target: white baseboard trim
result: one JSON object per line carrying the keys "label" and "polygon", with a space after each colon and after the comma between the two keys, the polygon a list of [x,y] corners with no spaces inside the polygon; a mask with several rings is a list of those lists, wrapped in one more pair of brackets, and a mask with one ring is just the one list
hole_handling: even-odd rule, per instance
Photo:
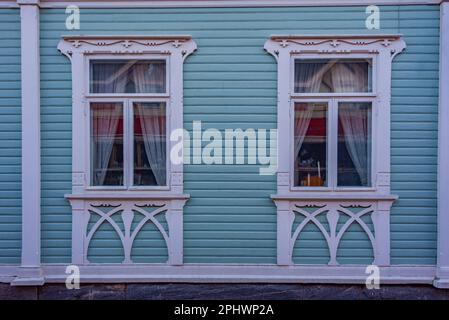
{"label": "white baseboard trim", "polygon": [[18,274],[19,266],[17,265],[0,265],[0,283],[11,283]]}
{"label": "white baseboard trim", "polygon": [[[93,264],[80,267],[80,284],[87,283],[209,283],[307,283],[350,284],[364,284],[366,280],[365,266],[332,266],[310,265],[281,266],[271,265],[223,265],[201,264],[177,266],[139,264],[140,265],[130,265]],[[380,267],[380,284],[434,284],[436,273],[436,266],[391,266],[387,267]],[[46,283],[64,283],[66,279],[66,265],[42,265],[42,274]],[[0,266],[0,282],[12,282],[19,273],[19,266],[15,267],[11,266],[6,267]]]}
{"label": "white baseboard trim", "polygon": [[436,276],[433,284],[435,287],[445,289],[449,289],[449,267],[437,267],[436,272]]}
{"label": "white baseboard trim", "polygon": [[45,284],[45,280],[42,269],[39,267],[32,266],[26,267],[21,265],[16,272],[16,276],[11,283],[12,286],[40,286]]}

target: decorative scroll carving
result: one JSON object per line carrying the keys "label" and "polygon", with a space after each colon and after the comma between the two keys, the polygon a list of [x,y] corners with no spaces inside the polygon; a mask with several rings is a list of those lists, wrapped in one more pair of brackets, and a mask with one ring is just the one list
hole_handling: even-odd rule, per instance
{"label": "decorative scroll carving", "polygon": [[[278,264],[293,264],[292,259],[293,249],[297,243],[300,235],[308,224],[312,223],[317,227],[324,237],[328,248],[330,256],[329,265],[338,265],[337,258],[337,253],[341,240],[352,224],[358,224],[367,236],[373,249],[374,257],[373,264],[384,265],[389,265],[389,248],[390,244],[389,231],[389,220],[390,208],[395,198],[383,198],[369,200],[341,199],[327,199],[323,196],[321,199],[318,197],[309,200],[289,199],[280,197],[274,199],[278,210],[278,230],[284,230],[284,232],[278,234],[278,241],[286,244],[286,248],[278,253],[278,260],[283,262]],[[295,214],[305,217],[294,229]],[[362,219],[365,216],[370,216],[372,222],[373,230],[370,229],[370,225]],[[339,222],[343,216],[347,217],[346,221],[338,227]],[[326,224],[317,217],[324,214],[326,218]]]}
{"label": "decorative scroll carving", "polygon": [[[326,240],[329,249],[330,257],[329,265],[338,265],[337,260],[337,253],[339,244],[344,234],[353,223],[358,223],[368,237],[373,247],[373,252],[375,252],[376,243],[374,235],[361,217],[373,213],[373,205],[371,204],[364,205],[356,204],[350,204],[346,205],[337,203],[333,203],[319,205],[317,204],[292,204],[292,211],[306,217],[297,227],[293,233],[290,244],[292,249],[293,249],[300,234],[308,223],[312,223],[316,225]],[[316,217],[321,214],[325,214],[329,228],[328,232],[325,227]],[[337,230],[337,225],[341,215],[347,215],[349,218],[339,230]],[[361,210],[355,213],[349,210],[351,208],[360,208]],[[315,209],[312,213],[308,212],[305,208],[311,208]]]}
{"label": "decorative scroll carving", "polygon": [[405,49],[405,42],[399,36],[393,35],[377,35],[355,36],[272,36],[269,41],[265,44],[265,49],[277,59],[279,55],[280,50],[286,50],[293,54],[306,53],[372,53],[389,52],[392,60],[396,55]]}
{"label": "decorative scroll carving", "polygon": [[[161,234],[170,253],[170,248],[169,233],[166,232],[160,223],[155,217],[160,214],[166,214],[168,210],[168,204],[163,202],[152,203],[146,202],[124,202],[120,203],[112,202],[94,202],[90,203],[86,203],[88,216],[97,215],[100,217],[88,231],[84,240],[84,258],[86,263],[89,263],[87,256],[90,243],[93,237],[103,223],[109,223],[114,229],[121,241],[124,252],[124,259],[123,263],[132,263],[131,254],[133,243],[136,237],[146,223],[153,223]],[[124,228],[124,232],[111,217],[120,213]],[[144,217],[133,230],[132,223],[135,217],[136,213],[143,215]],[[153,207],[154,209],[150,212],[143,208]],[[104,211],[101,209],[110,209]],[[84,221],[89,221],[89,218]],[[88,230],[86,225],[85,230]]]}
{"label": "decorative scroll carving", "polygon": [[[89,195],[66,195],[72,206],[73,221],[72,240],[72,261],[76,264],[88,264],[88,252],[93,238],[103,224],[110,224],[120,240],[124,254],[123,264],[132,264],[131,252],[135,239],[147,223],[152,223],[160,233],[165,242],[168,253],[168,265],[181,265],[183,258],[183,208],[189,197],[188,195],[172,196],[164,196],[152,199],[141,195],[123,195],[114,197],[113,195]],[[165,220],[167,224],[167,231],[157,219],[158,215],[165,215]],[[90,226],[92,216],[100,217]],[[120,219],[113,219],[115,215],[120,215]],[[135,220],[138,216],[142,216],[140,220]]]}
{"label": "decorative scroll carving", "polygon": [[183,59],[196,50],[196,44],[192,41],[190,36],[104,36],[100,37],[96,36],[69,36],[63,38],[58,45],[58,50],[71,59],[74,53],[89,54],[97,53],[110,54],[137,54],[152,53],[169,54],[175,51],[179,51]]}

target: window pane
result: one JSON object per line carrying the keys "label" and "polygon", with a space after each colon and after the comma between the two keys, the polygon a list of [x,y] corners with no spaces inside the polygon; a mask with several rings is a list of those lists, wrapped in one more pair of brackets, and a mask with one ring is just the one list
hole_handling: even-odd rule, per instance
{"label": "window pane", "polygon": [[371,103],[365,102],[340,102],[338,111],[338,186],[361,186],[366,187],[371,186]]}
{"label": "window pane", "polygon": [[123,108],[121,103],[91,103],[91,166],[92,170],[91,175],[91,183],[95,186],[123,186]]}
{"label": "window pane", "polygon": [[294,91],[297,93],[341,93],[364,92],[371,92],[372,88],[371,81],[372,75],[371,68],[372,70],[371,60],[367,59],[319,59],[315,60],[307,59],[297,60],[295,62],[295,76]]}
{"label": "window pane", "polygon": [[166,65],[165,60],[92,60],[90,63],[90,93],[166,93]]}
{"label": "window pane", "polygon": [[327,163],[327,105],[326,103],[295,103],[294,133],[294,180],[295,186],[318,187],[327,185],[326,177],[327,173],[326,169]]}
{"label": "window pane", "polygon": [[165,103],[134,103],[134,185],[159,186],[166,186],[166,108]]}

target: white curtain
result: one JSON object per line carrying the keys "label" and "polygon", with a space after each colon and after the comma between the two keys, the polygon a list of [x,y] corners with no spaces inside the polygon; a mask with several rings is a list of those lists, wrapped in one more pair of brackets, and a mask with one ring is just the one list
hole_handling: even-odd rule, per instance
{"label": "white curtain", "polygon": [[105,63],[96,63],[93,69],[93,73],[92,77],[94,81],[92,82],[93,84],[92,93],[124,93],[127,85],[128,79],[126,75],[126,68],[124,68],[123,64]]}
{"label": "white curtain", "polygon": [[310,105],[300,105],[295,108],[295,126],[294,133],[295,137],[294,142],[294,150],[295,160],[299,156],[299,152],[304,141],[311,119],[313,115],[314,108]]}
{"label": "white curtain", "polygon": [[[298,64],[298,70],[295,74],[295,92],[308,93],[319,92],[323,76],[330,67],[324,63],[313,63],[309,62],[307,63],[302,63]],[[305,138],[313,113],[314,109],[312,105],[300,105],[295,107],[294,134],[294,155],[295,167],[297,167],[298,156]],[[297,179],[296,174],[294,179]]]}
{"label": "white curtain", "polygon": [[[366,186],[368,183],[368,132],[368,120],[366,112],[362,107],[363,104],[348,103],[348,104],[340,103],[338,113],[342,124],[345,137],[345,143],[352,161],[360,178],[362,186]],[[366,91],[367,85],[367,70],[361,64],[353,63],[338,63],[331,69],[332,81],[335,92],[362,92]]]}
{"label": "white curtain", "polygon": [[162,186],[166,185],[166,147],[165,136],[166,132],[165,125],[165,106],[161,104],[157,106],[152,105],[150,106],[143,104],[136,104],[137,111],[139,116],[145,150],[148,160],[157,183],[157,185]]}
{"label": "white curtain", "polygon": [[[313,105],[300,105],[295,107],[294,140],[294,154],[295,168],[297,167],[297,163],[300,151],[303,143],[313,115],[314,110]],[[295,174],[295,181],[297,177]]]}
{"label": "white curtain", "polygon": [[369,117],[368,109],[364,108],[364,104],[356,104],[352,103],[350,104],[340,104],[339,111],[339,118],[342,124],[345,138],[345,143],[351,159],[360,178],[361,184],[363,186],[369,186],[369,179],[370,175],[368,134]]}
{"label": "white curtain", "polygon": [[[94,63],[93,71],[92,73],[93,85],[92,92],[97,93],[125,93],[128,89],[129,93],[160,93],[165,91],[165,64],[152,61],[137,61],[133,60],[125,63],[121,62]],[[128,83],[134,83],[134,92],[131,88],[127,88]]]}
{"label": "white curtain", "polygon": [[103,103],[101,104],[93,105],[92,107],[94,123],[93,124],[97,140],[94,146],[95,158],[95,173],[94,180],[96,177],[95,185],[104,185],[106,176],[108,169],[113,146],[115,141],[118,125],[122,112],[120,104],[107,104]]}
{"label": "white curtain", "polygon": [[306,93],[319,92],[322,81],[323,76],[326,70],[328,69],[326,63],[316,63],[309,62],[305,63],[297,63],[297,72],[295,72],[295,92]]}
{"label": "white curtain", "polygon": [[164,64],[156,63],[147,64],[140,63],[142,64],[135,64],[132,69],[132,78],[135,85],[135,93],[160,93],[165,91],[165,71]]}
{"label": "white curtain", "polygon": [[[306,63],[300,63],[295,76],[295,91],[297,92],[308,93],[319,92],[322,81],[323,75],[329,68],[328,64],[324,63],[314,63],[308,62]],[[297,165],[298,157],[308,129],[313,113],[314,109],[312,105],[300,105],[295,107],[294,134],[294,154],[295,168]]]}
{"label": "white curtain", "polygon": [[367,92],[368,82],[367,68],[363,64],[357,63],[347,63],[341,62],[335,64],[331,70],[332,83],[333,87],[333,92],[347,93],[350,92]]}

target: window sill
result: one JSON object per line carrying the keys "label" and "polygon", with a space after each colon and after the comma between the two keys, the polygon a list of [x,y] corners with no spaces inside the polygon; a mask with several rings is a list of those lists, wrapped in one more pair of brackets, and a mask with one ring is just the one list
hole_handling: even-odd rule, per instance
{"label": "window sill", "polygon": [[190,198],[190,194],[178,194],[167,192],[150,192],[152,193],[144,192],[137,193],[137,192],[114,191],[114,192],[109,191],[107,192],[101,192],[77,194],[68,194],[64,197],[69,200],[96,200],[100,199],[109,200],[149,200],[147,199],[156,200],[186,200]]}
{"label": "window sill", "polygon": [[301,200],[379,200],[394,201],[398,199],[398,195],[384,194],[375,193],[357,192],[346,193],[326,192],[317,192],[313,193],[307,192],[292,192],[288,193],[271,195],[272,200],[284,200],[288,201],[290,200],[294,201]]}
{"label": "window sill", "polygon": [[85,188],[86,195],[87,193],[96,192],[111,192],[115,193],[120,192],[125,193],[130,192],[128,193],[145,192],[170,192],[170,187],[168,186],[152,186],[154,187],[146,186],[141,186],[123,187],[109,186],[111,187],[105,186],[90,186]]}

